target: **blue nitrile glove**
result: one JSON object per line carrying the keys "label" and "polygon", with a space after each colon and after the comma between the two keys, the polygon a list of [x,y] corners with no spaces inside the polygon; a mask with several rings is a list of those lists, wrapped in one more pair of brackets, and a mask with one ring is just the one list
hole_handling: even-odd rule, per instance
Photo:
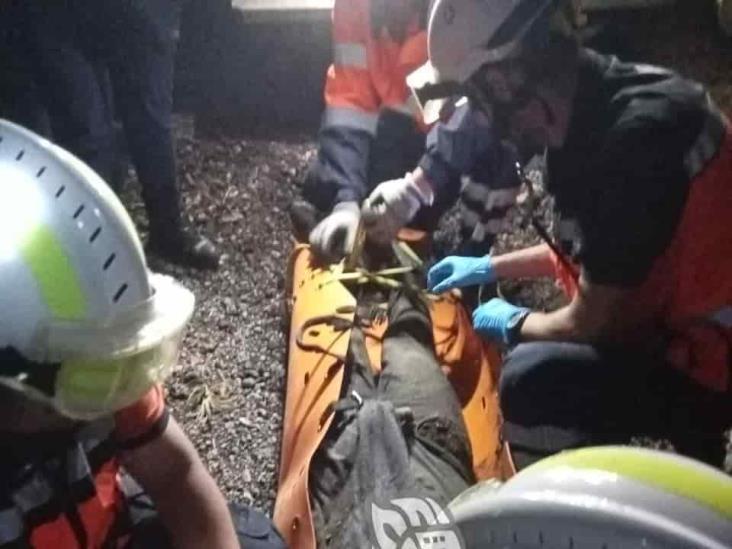
{"label": "blue nitrile glove", "polygon": [[494,298],[475,309],[472,316],[474,329],[483,337],[501,341],[508,346],[517,343],[521,325],[530,312],[530,309],[513,305],[499,298]]}
{"label": "blue nitrile glove", "polygon": [[431,268],[428,273],[427,282],[429,290],[436,294],[443,293],[453,288],[479,284],[495,283],[496,277],[490,256],[473,257],[450,256],[443,259]]}

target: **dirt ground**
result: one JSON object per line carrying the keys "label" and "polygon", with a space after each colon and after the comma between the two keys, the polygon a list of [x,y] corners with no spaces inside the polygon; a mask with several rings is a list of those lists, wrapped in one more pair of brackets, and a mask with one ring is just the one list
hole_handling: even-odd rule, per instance
{"label": "dirt ground", "polygon": [[[301,136],[272,140],[237,137],[195,137],[185,125],[179,128],[178,150],[180,178],[185,192],[187,210],[194,224],[213,237],[225,254],[223,269],[215,273],[198,273],[150,261],[154,268],[175,274],[197,295],[197,309],[184,344],[179,366],[168,385],[170,404],[228,497],[271,512],[275,496],[282,414],[282,391],[285,372],[285,337],[282,318],[287,258],[292,246],[286,205],[298,194],[298,183],[314,150],[314,136]],[[631,49],[630,56],[672,66],[708,84],[718,102],[732,113],[732,43],[721,39],[709,18],[692,13],[653,14],[618,18],[612,25],[623,31],[620,42]],[[550,304],[557,296],[550,285],[517,287],[522,300],[541,306]],[[514,222],[515,232],[501,238],[500,247],[504,249],[526,245],[536,240],[531,231],[522,229]],[[135,184],[131,184],[124,197],[140,224],[145,223]]]}

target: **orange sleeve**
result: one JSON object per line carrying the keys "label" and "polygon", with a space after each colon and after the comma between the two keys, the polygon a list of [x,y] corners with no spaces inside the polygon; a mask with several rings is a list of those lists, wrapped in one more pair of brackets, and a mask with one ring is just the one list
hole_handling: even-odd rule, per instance
{"label": "orange sleeve", "polygon": [[[326,105],[330,107],[349,107],[372,113],[377,113],[381,103],[372,81],[370,68],[373,43],[370,27],[370,17],[368,0],[336,0],[333,10],[333,47],[334,61],[327,71],[324,96]],[[339,62],[339,51],[344,51],[351,54],[348,59]]]}
{"label": "orange sleeve", "polygon": [[119,411],[115,415],[115,439],[124,446],[138,446],[148,441],[162,432],[167,424],[168,415],[164,395],[164,388],[160,385],[155,385],[140,399],[130,406]]}
{"label": "orange sleeve", "polygon": [[555,252],[550,250],[551,259],[554,266],[555,278],[560,287],[569,299],[573,299],[578,290],[578,282],[576,276],[564,265]]}

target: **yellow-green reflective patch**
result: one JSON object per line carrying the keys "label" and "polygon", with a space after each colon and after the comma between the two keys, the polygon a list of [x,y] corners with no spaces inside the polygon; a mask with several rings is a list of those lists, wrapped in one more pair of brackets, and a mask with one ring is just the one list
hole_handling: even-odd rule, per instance
{"label": "yellow-green reflective patch", "polygon": [[564,452],[545,459],[525,470],[538,471],[559,466],[583,469],[594,469],[618,474],[658,488],[664,491],[695,501],[716,511],[728,519],[732,519],[732,480],[722,473],[671,454],[660,455],[656,453],[639,449],[612,447],[599,447]]}
{"label": "yellow-green reflective patch", "polygon": [[158,370],[157,366],[161,361],[161,349],[156,347],[127,357],[112,359],[85,359],[67,360],[62,365],[56,381],[57,396],[64,406],[78,412],[91,411],[115,411],[136,401],[157,381]]}
{"label": "yellow-green reflective patch", "polygon": [[43,299],[54,317],[64,319],[78,319],[85,317],[86,307],[86,301],[76,272],[60,243],[51,230],[47,227],[39,225],[28,234],[21,248],[21,254],[36,279]]}

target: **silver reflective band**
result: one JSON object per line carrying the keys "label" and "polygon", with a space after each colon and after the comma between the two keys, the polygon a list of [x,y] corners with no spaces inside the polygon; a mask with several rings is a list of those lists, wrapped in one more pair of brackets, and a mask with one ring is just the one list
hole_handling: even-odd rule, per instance
{"label": "silver reflective band", "polygon": [[352,107],[329,107],[325,110],[323,127],[341,126],[361,130],[375,136],[378,122],[378,114],[371,113]]}
{"label": "silver reflective band", "polygon": [[368,65],[367,60],[367,51],[365,45],[358,43],[336,43],[333,49],[333,65],[341,67],[346,67],[366,69]]}
{"label": "silver reflective band", "polygon": [[76,445],[70,452],[69,458],[66,465],[66,479],[71,483],[77,482],[85,478],[89,479],[93,479],[93,475],[81,445]]}
{"label": "silver reflective band", "polygon": [[704,126],[702,130],[694,143],[686,153],[684,157],[684,165],[688,176],[691,180],[698,175],[706,166],[709,161],[716,155],[725,133],[725,121],[724,117],[718,110],[707,94],[707,114]]}
{"label": "silver reflective band", "polygon": [[0,545],[4,545],[19,540],[23,534],[24,530],[24,526],[21,514],[16,508],[7,509],[0,512]]}
{"label": "silver reflective band", "polygon": [[728,305],[721,308],[715,311],[708,315],[708,319],[718,325],[724,328],[732,328],[732,305]]}
{"label": "silver reflective band", "polygon": [[487,212],[499,208],[506,208],[514,205],[519,192],[519,187],[497,190],[490,190],[485,198],[484,209]]}
{"label": "silver reflective band", "polygon": [[482,202],[484,206],[484,211],[489,212],[494,209],[510,207],[514,205],[520,189],[518,186],[500,189],[491,189],[488,184],[476,181],[469,176],[465,176],[462,180],[463,185],[462,194],[467,196],[471,201]]}
{"label": "silver reflective band", "polygon": [[12,499],[16,506],[24,513],[26,513],[45,504],[50,501],[53,495],[52,489],[47,480],[37,473],[36,473],[12,495]]}

